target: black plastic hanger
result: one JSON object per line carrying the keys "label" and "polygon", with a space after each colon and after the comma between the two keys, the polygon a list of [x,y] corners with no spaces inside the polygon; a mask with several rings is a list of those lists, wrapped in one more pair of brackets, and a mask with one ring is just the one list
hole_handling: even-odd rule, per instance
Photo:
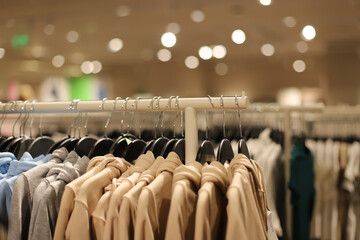
{"label": "black plastic hanger", "polygon": [[85,136],[81,138],[80,137],[80,126],[79,129],[79,138],[80,138],[77,142],[74,149],[76,152],[80,157],[85,156],[86,156],[89,154],[92,147],[95,143],[96,143],[97,139],[88,136],[87,127],[88,117],[88,113],[85,113],[85,121],[83,125],[84,126]]}
{"label": "black plastic hanger", "polygon": [[[104,137],[96,141],[96,142],[91,149],[88,156],[90,159],[96,156],[103,156],[110,153],[111,146],[113,145],[114,141],[114,140],[107,137],[107,130],[110,120],[112,116],[113,111],[115,110],[116,104],[118,98],[114,100],[113,108],[112,110],[109,114],[107,121],[105,125],[105,132]],[[99,107],[103,109],[104,111],[104,104],[107,99],[108,98],[104,98],[102,101],[102,103]]]}
{"label": "black plastic hanger", "polygon": [[[225,110],[223,113],[223,138],[220,143],[218,150],[217,157],[217,161],[221,162],[223,165],[226,161],[230,162],[234,157],[234,154],[231,143],[226,137],[226,130],[225,123],[226,125],[225,118]],[[221,99],[220,104],[223,108],[223,95],[221,95]]]}
{"label": "black plastic hanger", "polygon": [[[14,133],[15,129],[15,127],[17,123],[21,117],[22,116],[22,112],[21,111],[18,117],[14,123],[12,129],[12,136],[11,136],[7,138],[1,143],[0,147],[0,151],[3,152],[9,152],[10,148],[13,148],[13,144],[17,143],[19,142],[19,138],[15,137]],[[13,102],[13,109],[11,110],[16,111],[17,109],[17,104],[18,106],[19,102]]]}
{"label": "black plastic hanger", "polygon": [[[208,140],[208,125],[207,116],[207,112],[206,110],[204,111],[205,115],[206,129],[206,134],[205,139],[200,146],[197,153],[196,160],[198,162],[199,162],[204,165],[205,163],[209,163],[215,160],[215,156],[214,147],[212,143]],[[208,96],[210,100],[210,102],[213,106],[212,100],[210,96]]]}

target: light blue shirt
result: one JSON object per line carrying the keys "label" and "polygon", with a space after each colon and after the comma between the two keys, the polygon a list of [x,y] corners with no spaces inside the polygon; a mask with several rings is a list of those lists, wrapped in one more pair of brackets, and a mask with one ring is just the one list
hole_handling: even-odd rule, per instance
{"label": "light blue shirt", "polygon": [[41,155],[34,160],[29,152],[25,152],[19,161],[15,160],[14,161],[10,161],[10,165],[8,170],[3,179],[0,179],[0,222],[7,228],[8,221],[8,217],[10,209],[11,200],[13,188],[17,179],[20,174],[29,170],[48,161],[51,155],[51,154],[45,155],[47,156]]}
{"label": "light blue shirt", "polygon": [[4,178],[5,177],[10,165],[10,163],[12,160],[16,160],[16,158],[12,153],[8,152],[1,152],[0,155],[0,179]]}

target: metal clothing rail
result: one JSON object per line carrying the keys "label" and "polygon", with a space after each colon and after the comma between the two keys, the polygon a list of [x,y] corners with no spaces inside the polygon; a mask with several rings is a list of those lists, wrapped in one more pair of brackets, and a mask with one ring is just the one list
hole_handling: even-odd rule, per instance
{"label": "metal clothing rail", "polygon": [[197,112],[203,110],[240,110],[245,109],[249,103],[248,97],[243,92],[242,96],[222,97],[182,98],[174,97],[167,98],[155,97],[151,99],[140,98],[134,99],[129,98],[123,99],[118,98],[114,100],[109,100],[105,99],[96,101],[81,101],[75,100],[71,102],[70,101],[58,102],[16,102],[0,103],[0,112],[10,114],[19,113],[68,113],[91,112],[95,112],[128,111],[132,112],[137,111],[185,111],[185,158],[187,163],[195,161],[198,147],[198,135]]}

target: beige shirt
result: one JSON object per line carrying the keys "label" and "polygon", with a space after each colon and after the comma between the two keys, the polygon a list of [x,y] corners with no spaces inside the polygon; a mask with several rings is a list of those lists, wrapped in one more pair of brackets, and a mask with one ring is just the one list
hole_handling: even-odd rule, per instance
{"label": "beige shirt", "polygon": [[115,160],[111,154],[103,156],[95,157],[90,161],[85,174],[66,185],[61,201],[60,207],[54,234],[54,240],[61,240],[65,239],[65,234],[66,228],[74,207],[74,200],[77,193],[82,184],[88,179],[101,171],[106,168],[107,164]]}
{"label": "beige shirt", "polygon": [[238,154],[231,162],[228,170],[229,178],[231,182],[227,192],[228,203],[227,210],[228,221],[226,231],[226,239],[268,239],[267,232],[267,215],[266,211],[267,207],[267,202],[261,169],[257,163],[247,158],[242,154]]}
{"label": "beige shirt", "polygon": [[110,183],[112,179],[120,176],[122,172],[126,171],[130,164],[123,159],[112,157],[115,159],[113,161],[109,162],[103,170],[87,180],[82,184],[75,198],[74,208],[69,221],[65,234],[66,239],[90,239],[90,232],[91,234],[90,225],[91,220],[90,218],[91,214],[95,208],[100,198],[103,194],[103,189]]}
{"label": "beige shirt", "polygon": [[139,199],[137,215],[135,226],[135,240],[152,239],[164,239],[171,198],[172,182],[174,169],[183,164],[176,153],[170,152],[168,156],[161,166],[157,170],[156,179],[148,186],[144,187],[140,195]]}
{"label": "beige shirt", "polygon": [[118,227],[117,229],[118,221],[117,223],[121,202],[124,194],[128,192],[137,182],[142,172],[149,168],[155,160],[152,152],[149,151],[145,154],[140,155],[138,159],[135,161],[135,165],[129,168],[126,172],[129,176],[124,179],[122,178],[120,182],[116,185],[116,188],[111,195],[110,200],[109,207],[103,210],[107,211],[105,219],[104,231],[102,239],[107,240],[114,239],[118,239]]}
{"label": "beige shirt", "polygon": [[118,227],[119,239],[124,240],[134,239],[134,234],[135,224],[136,220],[137,208],[139,197],[143,188],[148,185],[154,180],[156,176],[156,172],[159,166],[163,163],[164,159],[163,157],[158,157],[149,169],[143,172],[140,177],[138,182],[129,192],[125,194],[123,198],[118,216]]}
{"label": "beige shirt", "polygon": [[197,193],[201,183],[201,173],[202,165],[198,162],[193,162],[187,165],[183,165],[175,169],[174,173],[173,182],[173,190],[171,198],[171,202],[167,224],[165,239],[171,240],[172,239],[192,239],[194,236],[196,204],[197,202]]}
{"label": "beige shirt", "polygon": [[212,240],[223,239],[225,238],[226,222],[226,210],[227,200],[225,195],[229,184],[226,168],[220,162],[214,161],[210,165],[204,166],[202,170],[201,187],[198,193],[198,197],[196,213],[195,228],[195,239],[207,239]]}

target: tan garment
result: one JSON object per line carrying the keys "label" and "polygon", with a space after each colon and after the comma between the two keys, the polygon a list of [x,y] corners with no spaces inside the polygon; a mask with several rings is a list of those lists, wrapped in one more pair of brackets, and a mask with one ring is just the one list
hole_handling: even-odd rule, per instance
{"label": "tan garment", "polygon": [[128,192],[124,196],[121,205],[118,217],[118,227],[119,239],[123,240],[134,239],[134,232],[136,219],[136,215],[138,202],[139,197],[143,188],[149,184],[154,180],[156,176],[156,172],[158,168],[163,162],[165,158],[158,157],[155,161],[150,168],[142,173],[137,184]]}
{"label": "tan garment", "polygon": [[228,221],[226,231],[226,239],[268,239],[267,234],[267,212],[266,214],[267,203],[266,196],[261,169],[259,165],[242,154],[238,154],[231,162],[228,171],[231,182],[227,192],[228,203],[227,210]]}
{"label": "tan garment", "polygon": [[149,151],[145,154],[140,155],[138,159],[135,161],[135,165],[129,168],[127,172],[129,176],[124,179],[122,178],[120,183],[117,184],[116,188],[111,195],[109,206],[106,210],[107,212],[105,218],[105,226],[103,235],[102,239],[107,240],[114,239],[118,239],[118,235],[119,235],[117,226],[118,224],[118,218],[121,202],[124,194],[126,194],[137,182],[142,172],[149,168],[155,160],[152,152]]}
{"label": "tan garment", "polygon": [[135,240],[160,239],[164,239],[168,214],[170,205],[173,173],[176,168],[183,164],[176,153],[170,152],[168,156],[161,166],[157,170],[156,179],[148,186],[144,187],[139,197],[137,215],[135,227]]}
{"label": "tan garment", "polygon": [[337,240],[346,239],[347,216],[349,205],[349,193],[345,190],[342,188],[344,180],[345,180],[345,172],[348,162],[348,144],[345,142],[341,142],[340,147],[340,157],[339,162],[340,168],[338,182],[338,215],[337,236]]}
{"label": "tan garment", "polygon": [[226,222],[226,204],[227,206],[226,192],[229,185],[229,182],[226,169],[220,162],[214,161],[210,165],[204,166],[202,170],[201,187],[198,193],[198,197],[196,213],[195,228],[195,239],[203,239],[216,240],[225,238]]}
{"label": "tan garment", "polygon": [[173,190],[171,198],[171,202],[167,224],[165,239],[171,240],[172,239],[193,239],[195,230],[195,217],[197,198],[197,193],[201,183],[201,173],[202,165],[198,162],[193,162],[185,166],[185,165],[179,167],[174,170],[173,185]]}
{"label": "tan garment", "polygon": [[100,198],[103,194],[103,188],[109,184],[113,178],[120,176],[122,172],[126,171],[130,164],[123,159],[113,157],[114,161],[109,162],[103,170],[87,180],[82,184],[75,198],[74,202],[74,208],[69,221],[65,234],[66,239],[90,239],[90,222],[90,218],[91,214],[95,208]]}
{"label": "tan garment", "polygon": [[111,154],[99,157],[95,157],[91,159],[87,168],[87,172],[85,174],[66,185],[61,201],[60,207],[54,234],[54,240],[61,240],[65,239],[65,232],[71,215],[74,207],[74,200],[77,193],[82,184],[88,179],[103,170],[107,165],[109,163],[115,160]]}

